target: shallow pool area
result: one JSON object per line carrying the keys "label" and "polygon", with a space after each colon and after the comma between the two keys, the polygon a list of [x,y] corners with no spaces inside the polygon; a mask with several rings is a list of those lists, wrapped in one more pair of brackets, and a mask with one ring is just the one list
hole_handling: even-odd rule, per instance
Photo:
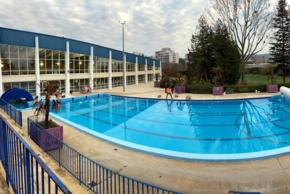
{"label": "shallow pool area", "polygon": [[96,137],[117,145],[155,155],[185,160],[217,162],[236,161],[260,159],[282,154],[290,152],[290,105],[281,95],[268,98],[233,100],[184,101],[180,100],[169,100],[149,99],[104,95],[93,95],[89,97],[76,98],[63,100],[64,109],[59,112],[51,115],[65,123]]}

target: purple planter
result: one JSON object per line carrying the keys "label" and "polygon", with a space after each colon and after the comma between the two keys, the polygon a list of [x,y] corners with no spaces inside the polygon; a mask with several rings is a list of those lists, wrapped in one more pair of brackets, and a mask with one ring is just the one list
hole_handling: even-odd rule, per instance
{"label": "purple planter", "polygon": [[274,93],[278,92],[278,85],[276,84],[274,85],[267,85],[267,92],[270,93]]}
{"label": "purple planter", "polygon": [[222,87],[213,87],[213,95],[223,95],[224,91],[224,88]]}
{"label": "purple planter", "polygon": [[56,127],[44,130],[39,127],[34,121],[30,122],[30,132],[29,130],[30,136],[44,151],[47,151],[55,149],[56,149],[63,146],[61,142],[59,140],[63,141],[63,127],[53,122],[55,126]]}
{"label": "purple planter", "polygon": [[160,82],[154,82],[154,87],[160,87]]}
{"label": "purple planter", "polygon": [[177,93],[181,94],[179,93],[185,93],[185,86],[175,86],[174,88],[174,92]]}

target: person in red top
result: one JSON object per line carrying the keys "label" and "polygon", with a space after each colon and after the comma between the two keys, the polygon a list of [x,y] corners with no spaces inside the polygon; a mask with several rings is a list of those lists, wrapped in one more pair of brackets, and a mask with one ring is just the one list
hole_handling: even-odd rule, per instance
{"label": "person in red top", "polygon": [[169,86],[166,90],[167,93],[166,100],[169,94],[171,96],[171,100],[172,98],[173,100],[170,87]]}

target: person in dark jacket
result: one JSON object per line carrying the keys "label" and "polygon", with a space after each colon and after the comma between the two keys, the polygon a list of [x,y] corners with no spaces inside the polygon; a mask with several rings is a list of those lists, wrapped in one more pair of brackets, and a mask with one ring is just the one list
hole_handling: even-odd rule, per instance
{"label": "person in dark jacket", "polygon": [[165,93],[167,93],[167,91],[168,85],[166,81],[165,86]]}
{"label": "person in dark jacket", "polygon": [[171,91],[173,95],[174,89],[174,85],[175,84],[171,83]]}

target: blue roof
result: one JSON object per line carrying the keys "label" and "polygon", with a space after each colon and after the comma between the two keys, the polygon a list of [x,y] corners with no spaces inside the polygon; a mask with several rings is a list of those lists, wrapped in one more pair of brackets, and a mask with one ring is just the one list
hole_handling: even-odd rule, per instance
{"label": "blue roof", "polygon": [[[122,51],[120,51],[113,49],[93,44],[71,39],[63,37],[60,37],[38,33],[23,31],[13,29],[9,29],[0,27],[0,43],[5,44],[24,46],[31,47],[35,47],[35,36],[38,36],[39,40],[39,48],[57,50],[62,51],[66,51],[66,42],[69,41],[70,48],[70,52],[78,53],[83,54],[90,55],[90,47],[92,46],[94,49],[94,56],[104,57],[105,58],[109,58],[109,51],[112,51],[112,59],[118,60],[122,60]],[[160,60],[153,59],[125,52],[126,54],[126,61],[136,63],[136,56],[138,59],[138,63],[145,64],[145,59],[147,59],[147,65],[153,65],[153,61],[155,61],[155,66],[160,66]]]}

